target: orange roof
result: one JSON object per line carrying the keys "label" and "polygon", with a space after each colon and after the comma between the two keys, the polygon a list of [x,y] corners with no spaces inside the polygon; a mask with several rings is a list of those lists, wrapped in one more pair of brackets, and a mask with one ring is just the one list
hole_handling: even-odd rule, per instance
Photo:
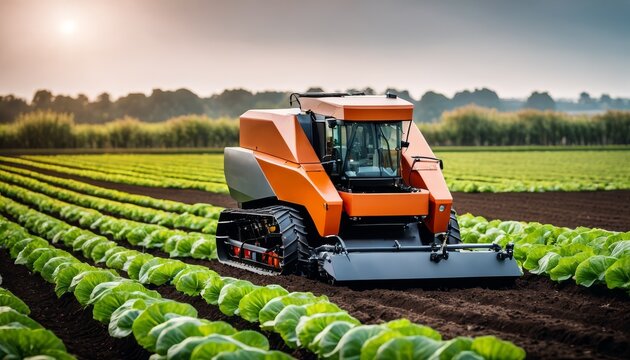
{"label": "orange roof", "polygon": [[385,96],[362,96],[355,96],[331,97],[313,98],[303,97],[299,99],[300,101],[302,110],[310,110],[317,114],[334,117],[338,119],[358,121],[373,121],[396,120],[411,120],[413,115],[413,104],[401,98],[388,98]]}

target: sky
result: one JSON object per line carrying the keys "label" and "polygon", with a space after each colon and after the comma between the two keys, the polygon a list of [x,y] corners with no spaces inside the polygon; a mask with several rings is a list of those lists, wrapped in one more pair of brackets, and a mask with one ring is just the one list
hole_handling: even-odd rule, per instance
{"label": "sky", "polygon": [[417,98],[430,89],[451,96],[457,91],[485,87],[495,90],[502,98],[525,98],[533,91],[548,91],[556,98],[576,98],[582,90],[596,96],[606,93],[614,97],[630,97],[630,0],[444,0],[440,1],[370,0],[263,0],[198,1],[194,0],[82,0],[1,0],[0,5],[0,94],[13,94],[30,99],[37,89],[49,89],[56,93],[75,95],[82,92],[92,98],[105,91],[116,97],[132,92],[150,93],[153,88],[168,90],[187,88],[204,97],[228,88],[244,88],[255,91],[269,90],[302,91],[318,85],[328,91],[369,86],[382,93],[388,87],[408,90]]}

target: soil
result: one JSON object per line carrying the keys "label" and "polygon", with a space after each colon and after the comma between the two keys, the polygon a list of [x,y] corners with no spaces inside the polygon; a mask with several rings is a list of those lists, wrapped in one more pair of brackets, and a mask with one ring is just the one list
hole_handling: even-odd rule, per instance
{"label": "soil", "polygon": [[[260,285],[279,284],[291,291],[309,291],[326,296],[364,323],[377,323],[404,317],[416,322],[430,326],[441,332],[444,337],[494,335],[512,341],[525,349],[530,359],[630,359],[630,299],[627,294],[602,287],[584,288],[569,282],[557,284],[542,276],[526,275],[511,284],[488,285],[483,283],[463,284],[424,283],[420,284],[374,284],[370,286],[334,286],[321,282],[295,276],[263,276],[214,262],[182,258],[185,262],[205,265],[225,276],[232,276],[248,280]],[[489,218],[511,219],[540,222],[569,227],[586,226],[622,231],[630,231],[630,219],[623,215],[630,213],[630,191],[610,191],[604,192],[559,193],[454,194],[455,204],[460,213],[469,212]],[[37,296],[44,297],[42,303],[57,308],[64,316],[57,327],[44,322],[35,311],[33,317],[62,337],[71,351],[79,355],[81,341],[72,341],[85,335],[74,329],[88,326],[95,327],[97,333],[99,324],[92,320],[89,312],[82,321],[73,320],[71,315],[82,312],[74,300],[57,300],[51,289],[52,298],[48,299],[46,283],[35,276],[23,275],[17,282],[9,281],[7,274],[26,272],[23,267],[5,264],[7,256],[3,254],[1,270],[8,288],[24,299],[31,306],[39,301]],[[73,178],[93,184],[139,194],[191,203],[206,202],[224,206],[235,206],[228,196],[188,190],[150,188],[97,181],[48,172],[46,173]],[[223,319],[244,328],[249,325],[244,321],[226,317],[199,298],[189,298],[167,287],[159,290],[169,297],[191,303],[198,308],[200,314],[214,320]],[[128,347],[136,344],[113,343],[103,347],[112,350],[110,358],[132,357],[140,349]],[[104,328],[103,336],[94,338],[93,343],[113,342]],[[71,331],[72,335],[63,334],[64,327]],[[168,256],[158,251],[150,251],[156,255]],[[302,358],[305,353],[293,353]],[[281,344],[272,339],[275,347]]]}
{"label": "soil", "polygon": [[468,212],[491,219],[533,221],[574,228],[579,226],[600,228],[615,231],[630,231],[630,190],[617,190],[615,191],[565,192],[528,193],[453,193],[454,204],[458,212],[462,214]]}

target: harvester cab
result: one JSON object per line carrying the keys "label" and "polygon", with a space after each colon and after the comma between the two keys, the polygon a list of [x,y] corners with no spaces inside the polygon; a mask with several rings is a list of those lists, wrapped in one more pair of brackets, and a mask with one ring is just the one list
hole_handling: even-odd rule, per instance
{"label": "harvester cab", "polygon": [[290,100],[297,108],[248,111],[240,117],[240,147],[225,148],[225,176],[231,195],[239,204],[239,209],[226,209],[221,214],[216,234],[218,257],[223,263],[270,275],[295,273],[337,281],[359,281],[482,278],[515,278],[522,274],[513,257],[512,244],[503,248],[497,244],[462,244],[452,198],[442,174],[442,161],[436,157],[412,119],[414,105],[394,95],[376,96],[340,93],[291,94]]}

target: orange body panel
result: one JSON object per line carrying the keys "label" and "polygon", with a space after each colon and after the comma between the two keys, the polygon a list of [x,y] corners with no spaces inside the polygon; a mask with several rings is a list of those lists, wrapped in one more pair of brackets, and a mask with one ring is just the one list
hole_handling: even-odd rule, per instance
{"label": "orange body panel", "polygon": [[272,155],[294,163],[318,163],[320,162],[303,130],[299,124],[295,115],[284,110],[250,110],[241,116],[240,121],[240,146],[249,149]]}
{"label": "orange body panel", "polygon": [[358,193],[338,192],[342,199],[344,211],[351,217],[372,216],[404,216],[427,215],[429,208],[429,192],[424,189],[419,192],[413,193]]}
{"label": "orange body panel", "polygon": [[279,200],[304,206],[313,220],[320,236],[335,235],[339,233],[342,205],[341,198],[321,164],[302,128],[299,124],[295,115],[300,113],[292,110],[250,110],[243,115],[240,120],[240,143],[241,147],[253,150],[256,158],[270,185]]}
{"label": "orange body panel", "polygon": [[342,200],[321,164],[311,164],[306,166],[286,161],[258,152],[254,152],[255,156],[272,188],[279,200],[302,205],[307,209],[318,231],[321,236],[334,235],[338,234],[339,230],[342,208]]}
{"label": "orange body panel", "polygon": [[[402,173],[404,181],[408,184],[415,187],[429,190],[429,216],[425,219],[425,223],[429,229],[434,233],[447,232],[453,199],[444,179],[443,175],[438,163],[430,160],[425,160],[415,163],[410,177],[410,168],[414,161],[413,156],[422,156],[435,157],[435,156],[419,129],[415,125],[410,128],[409,138],[410,147],[402,151]],[[404,133],[403,138],[407,137],[408,124],[403,124]],[[443,211],[439,211],[440,205],[444,205]]]}
{"label": "orange body panel", "polygon": [[380,96],[359,96],[355,97],[308,98],[301,98],[300,101],[302,109],[309,110],[319,114],[349,121],[383,121],[394,120],[398,121],[411,120],[413,115],[413,105],[405,100],[398,98],[393,99]]}

